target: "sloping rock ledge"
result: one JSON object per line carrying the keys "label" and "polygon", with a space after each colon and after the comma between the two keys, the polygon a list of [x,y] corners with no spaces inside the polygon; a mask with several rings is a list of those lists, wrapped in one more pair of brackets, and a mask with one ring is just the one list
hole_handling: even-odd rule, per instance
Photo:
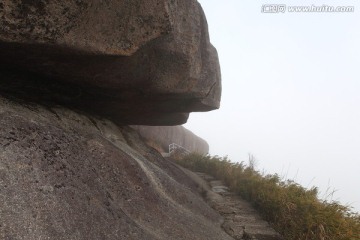
{"label": "sloping rock ledge", "polygon": [[221,218],[203,201],[197,185],[179,167],[161,157],[159,153],[146,145],[130,127],[118,127],[110,121],[84,115],[59,107],[45,108],[37,105],[15,102],[0,98],[0,239],[24,239],[28,240],[49,239],[59,240],[138,239],[193,239],[206,240],[232,239],[220,229]]}

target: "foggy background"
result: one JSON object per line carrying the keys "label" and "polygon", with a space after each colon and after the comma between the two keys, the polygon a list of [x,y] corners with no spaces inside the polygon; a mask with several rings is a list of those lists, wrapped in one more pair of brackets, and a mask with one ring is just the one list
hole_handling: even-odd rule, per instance
{"label": "foggy background", "polygon": [[[192,113],[188,123],[184,126],[209,142],[211,155],[228,156],[233,161],[248,161],[248,153],[253,154],[257,160],[257,169],[269,173],[277,173],[286,178],[292,179],[306,187],[318,186],[321,192],[319,196],[323,197],[336,190],[330,199],[354,206],[356,211],[360,212],[360,25],[360,4],[356,1],[299,1],[295,0],[279,2],[256,0],[200,0],[208,19],[211,42],[218,50],[222,72],[223,93],[220,110],[207,113]],[[355,6],[355,13],[261,13],[262,5],[272,3],[305,6],[310,5]]]}

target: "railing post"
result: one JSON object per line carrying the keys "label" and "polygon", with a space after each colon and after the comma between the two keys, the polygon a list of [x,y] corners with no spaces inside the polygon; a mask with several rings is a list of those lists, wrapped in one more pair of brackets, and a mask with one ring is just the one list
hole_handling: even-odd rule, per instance
{"label": "railing post", "polygon": [[169,143],[169,155],[170,155],[176,151],[178,149],[180,150],[182,155],[190,154],[191,152],[185,148],[175,143],[171,143],[170,145]]}

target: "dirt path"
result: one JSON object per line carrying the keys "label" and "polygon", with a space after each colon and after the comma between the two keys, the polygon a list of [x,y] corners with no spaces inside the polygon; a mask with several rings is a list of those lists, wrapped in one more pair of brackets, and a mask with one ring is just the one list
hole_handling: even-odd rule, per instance
{"label": "dirt path", "polygon": [[238,196],[231,192],[229,190],[222,182],[204,173],[195,173],[207,182],[210,186],[210,190],[208,191],[206,196],[208,203],[224,217],[224,222],[222,225],[223,229],[232,237],[235,239],[245,239],[268,240],[282,240],[281,236],[276,231],[270,227],[268,223],[262,219],[249,203],[243,200]]}

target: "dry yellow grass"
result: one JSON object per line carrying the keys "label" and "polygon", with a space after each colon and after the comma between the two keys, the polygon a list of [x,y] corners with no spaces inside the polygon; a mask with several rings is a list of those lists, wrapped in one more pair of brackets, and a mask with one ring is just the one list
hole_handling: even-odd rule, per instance
{"label": "dry yellow grass", "polygon": [[282,180],[277,174],[273,175],[264,175],[256,171],[252,162],[247,166],[243,163],[233,163],[227,157],[209,156],[204,156],[196,154],[192,154],[184,157],[175,159],[177,163],[194,171],[198,171],[207,173],[223,181],[235,192],[252,203],[262,216],[280,233],[288,240],[360,240],[360,215],[351,211],[351,208],[344,206],[337,202],[318,199],[318,193],[317,188],[306,189],[292,180]]}

